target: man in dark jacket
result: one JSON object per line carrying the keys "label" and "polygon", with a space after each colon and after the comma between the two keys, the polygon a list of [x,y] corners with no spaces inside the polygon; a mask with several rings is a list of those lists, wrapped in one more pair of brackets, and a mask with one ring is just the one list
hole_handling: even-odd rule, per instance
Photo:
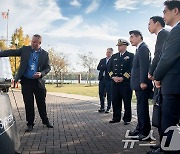
{"label": "man in dark jacket", "polygon": [[[164,134],[162,135],[167,137],[166,141],[167,145],[167,148],[169,144],[170,144],[173,131],[167,131],[169,132],[165,133],[166,129],[172,126],[176,126],[180,121],[180,1],[174,0],[170,1],[165,1],[164,3],[165,7],[163,13],[164,11],[164,19],[166,24],[172,27],[172,29],[166,41],[162,50],[162,55],[158,64],[154,72],[154,76],[156,87],[159,88],[161,87],[162,97],[163,95],[162,112],[162,118],[161,125],[163,133]],[[169,153],[178,154],[180,153],[180,147],[176,147],[179,151],[173,151],[173,149],[170,150],[172,151],[168,151]],[[180,140],[175,141],[179,143]],[[160,146],[164,149],[165,147]]]}
{"label": "man in dark jacket", "polygon": [[141,140],[147,136],[148,136],[151,129],[150,122],[149,111],[148,100],[151,90],[152,92],[153,85],[152,87],[152,83],[148,78],[148,71],[150,66],[151,60],[150,52],[147,46],[143,41],[143,37],[140,31],[136,30],[134,30],[129,32],[130,36],[130,41],[132,45],[132,46],[136,46],[136,52],[134,57],[132,70],[131,73],[131,87],[134,91],[135,90],[137,101],[137,109],[138,123],[136,128],[133,132],[129,132],[131,136],[135,135],[134,136],[138,135],[138,139]]}
{"label": "man in dark jacket", "polygon": [[[111,94],[112,96],[111,87],[111,79],[108,73],[108,64],[113,52],[113,49],[112,48],[108,48],[106,52],[106,58],[101,59],[97,67],[97,70],[99,70],[99,77],[98,75],[99,83],[99,89],[100,105],[101,106],[100,109],[97,111],[102,112],[109,113],[110,111],[112,98]],[[104,106],[105,97],[107,94],[107,108],[105,112],[105,104]]]}
{"label": "man in dark jacket", "polygon": [[149,70],[149,74],[148,75],[149,79],[153,80],[153,74],[156,67],[159,61],[162,51],[163,46],[165,41],[166,40],[168,35],[169,35],[169,31],[168,31],[162,28],[166,27],[165,26],[165,23],[163,18],[159,16],[155,16],[151,17],[149,21],[148,28],[151,34],[156,34],[157,36],[157,38],[155,46],[154,59],[153,57],[152,63]]}
{"label": "man in dark jacket", "polygon": [[[167,38],[170,32],[162,28],[166,27],[165,26],[165,23],[163,18],[159,16],[152,16],[149,21],[148,28],[151,34],[156,34],[157,36],[157,38],[155,46],[154,58],[150,67],[148,77],[149,79],[154,80],[153,76],[154,70],[155,70],[160,59],[161,54],[164,43]],[[155,86],[154,89],[154,99],[156,99],[157,95],[161,95],[160,93],[160,89],[157,89]],[[159,126],[158,131],[161,139],[162,136],[162,132],[160,127]],[[151,146],[151,148],[156,149],[160,148],[160,146],[159,144],[155,146]],[[158,102],[161,103],[163,102]]]}
{"label": "man in dark jacket", "polygon": [[49,58],[48,53],[40,47],[42,40],[41,36],[37,34],[35,34],[32,39],[31,46],[24,46],[20,49],[14,50],[13,49],[0,52],[0,57],[16,56],[20,56],[21,58],[20,66],[17,74],[15,78],[15,82],[17,82],[20,78],[21,80],[22,91],[23,99],[25,104],[27,127],[26,131],[30,131],[33,129],[34,123],[35,114],[34,111],[34,96],[35,96],[38,109],[41,118],[43,123],[44,124],[49,128],[53,128],[52,124],[49,122],[46,111],[46,105],[45,101],[46,95],[45,80],[44,82],[43,77],[50,71]]}
{"label": "man in dark jacket", "polygon": [[123,118],[124,124],[124,125],[128,125],[130,123],[132,115],[131,111],[131,107],[132,91],[130,87],[130,82],[132,63],[134,55],[134,54],[127,51],[127,47],[129,44],[129,42],[123,39],[119,39],[117,44],[119,52],[113,55],[110,60],[108,69],[109,74],[112,79],[112,99],[113,113],[113,117],[110,123],[115,123],[120,122],[121,118],[122,103],[122,99],[124,103],[124,110],[125,110]]}

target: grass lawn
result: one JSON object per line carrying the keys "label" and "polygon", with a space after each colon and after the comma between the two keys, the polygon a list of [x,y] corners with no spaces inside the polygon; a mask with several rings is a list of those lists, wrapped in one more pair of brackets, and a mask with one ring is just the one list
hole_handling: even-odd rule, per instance
{"label": "grass lawn", "polygon": [[[47,91],[50,92],[58,92],[62,93],[75,94],[89,96],[95,97],[99,97],[98,92],[98,86],[99,85],[95,84],[91,86],[90,86],[86,84],[64,84],[64,85],[60,87],[56,87],[56,84],[46,84]],[[133,93],[132,102],[136,102],[136,98],[134,92]]]}
{"label": "grass lawn", "polygon": [[[70,94],[74,94],[88,96],[95,97],[99,97],[98,90],[98,84],[92,84],[92,86],[90,86],[86,84],[64,84],[60,87],[56,87],[56,84],[46,84],[46,88],[48,92],[57,92]],[[133,90],[132,102],[135,103],[136,103],[136,98],[135,93]],[[152,100],[149,100],[149,104],[152,105]],[[21,88],[20,84],[18,89],[22,89]]]}
{"label": "grass lawn", "polygon": [[56,87],[56,84],[46,84],[47,91],[50,92],[58,92],[63,93],[74,94],[83,95],[87,96],[98,97],[98,85],[96,84],[92,84],[94,85],[90,86],[86,84],[64,84],[60,87]]}

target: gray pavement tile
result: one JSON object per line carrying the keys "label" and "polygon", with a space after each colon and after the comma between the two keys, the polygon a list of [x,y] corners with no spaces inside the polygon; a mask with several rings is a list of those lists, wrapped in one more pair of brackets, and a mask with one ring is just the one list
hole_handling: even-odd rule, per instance
{"label": "gray pavement tile", "polygon": [[[35,125],[33,131],[29,133],[25,133],[24,131],[26,127],[25,114],[24,105],[22,100],[22,96],[20,92],[16,91],[15,94],[17,100],[20,113],[22,120],[20,118],[16,108],[11,92],[9,94],[16,119],[17,125],[20,133],[21,141],[21,145],[18,151],[25,154],[33,153],[58,154],[65,153],[63,154],[76,153],[78,154],[83,153],[92,154],[94,153],[99,154],[101,153],[116,154],[132,153],[136,154],[146,153],[149,149],[149,147],[139,147],[137,143],[133,149],[124,149],[124,142],[121,141],[125,139],[125,134],[126,130],[133,130],[136,126],[136,120],[134,117],[130,125],[124,126],[122,122],[115,124],[109,124],[109,122],[112,118],[112,112],[108,114],[101,114],[97,112],[99,105],[97,99],[91,99],[89,100],[83,96],[83,100],[76,99],[73,94],[73,98],[69,98],[60,96],[55,96],[55,94],[47,95],[47,111],[50,122],[52,122],[54,126],[52,130],[43,125],[38,112],[37,108],[35,108]],[[133,113],[135,114],[136,110],[133,105]],[[155,128],[154,136],[158,136]]]}

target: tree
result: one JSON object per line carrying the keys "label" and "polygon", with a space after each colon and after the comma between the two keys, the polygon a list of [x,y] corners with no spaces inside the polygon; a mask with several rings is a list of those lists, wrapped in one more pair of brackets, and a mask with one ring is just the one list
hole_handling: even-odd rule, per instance
{"label": "tree", "polygon": [[89,53],[79,53],[78,55],[81,61],[82,66],[86,69],[87,69],[87,75],[88,73],[87,78],[87,82],[88,80],[90,87],[91,85],[92,71],[96,66],[97,64],[97,59],[93,56],[92,52],[87,52]]}
{"label": "tree", "polygon": [[0,50],[4,50],[7,49],[6,43],[4,39],[1,39],[0,42]]}
{"label": "tree", "polygon": [[[30,39],[28,35],[27,34],[24,38],[23,30],[21,26],[20,28],[15,30],[14,34],[12,36],[11,44],[10,48],[12,49],[16,49],[20,48],[24,45],[30,45]],[[20,65],[20,57],[10,57],[10,58],[11,67],[12,71],[14,77]]]}
{"label": "tree", "polygon": [[26,46],[30,45],[31,41],[29,35],[26,35],[24,38],[24,45]]}
{"label": "tree", "polygon": [[63,81],[63,77],[64,75],[67,71],[68,64],[67,60],[67,56],[62,53],[58,52],[57,52],[52,48],[47,52],[49,52],[49,56],[52,69],[52,71],[53,71],[57,81],[56,83],[58,88],[59,84],[59,79],[62,86]]}
{"label": "tree", "polygon": [[[14,34],[12,36],[11,47],[14,48],[20,48],[24,45],[24,41],[25,39],[23,34],[23,30],[21,26],[20,28],[15,30]],[[18,41],[18,43],[15,42]]]}

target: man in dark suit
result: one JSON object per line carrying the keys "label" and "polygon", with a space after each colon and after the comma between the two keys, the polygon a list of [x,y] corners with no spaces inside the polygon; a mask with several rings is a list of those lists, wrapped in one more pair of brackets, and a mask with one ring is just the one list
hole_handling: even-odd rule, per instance
{"label": "man in dark suit", "polygon": [[[149,21],[148,28],[151,34],[156,34],[157,36],[157,38],[155,46],[154,58],[150,67],[148,77],[149,79],[153,80],[153,75],[155,68],[156,68],[160,58],[161,52],[162,54],[162,49],[165,41],[169,34],[169,31],[168,31],[162,28],[166,27],[165,26],[165,23],[163,18],[159,16],[154,16],[152,17],[151,17]],[[158,97],[156,96],[158,93],[158,89],[154,87],[154,97]],[[160,148],[160,145],[155,145],[157,146],[151,146],[151,148],[156,149]],[[161,137],[161,128],[158,128],[159,134]]]}
{"label": "man in dark suit", "polygon": [[[165,132],[165,130],[171,126],[175,126],[179,123],[180,117],[180,1],[177,1],[174,0],[170,1],[165,1],[164,3],[165,7],[163,13],[164,11],[164,19],[166,24],[172,27],[172,29],[165,43],[162,51],[162,55],[158,64],[154,72],[154,76],[155,82],[156,87],[159,88],[161,87],[162,97],[163,95],[162,112],[162,119],[161,123],[162,131]],[[163,136],[167,136],[167,141],[166,139],[167,147],[169,143],[170,144],[172,133],[171,131],[167,132],[169,133],[163,134]],[[169,151],[169,153],[180,153],[180,151]]]}
{"label": "man in dark suit", "polygon": [[113,117],[110,123],[115,123],[120,122],[121,118],[122,103],[122,99],[124,103],[124,110],[125,110],[123,118],[124,124],[125,125],[129,124],[131,120],[132,115],[131,112],[131,107],[132,91],[130,87],[130,80],[133,57],[135,55],[127,51],[127,46],[129,45],[128,41],[127,41],[123,39],[119,39],[117,44],[119,52],[113,55],[110,60],[108,69],[109,74],[112,79],[112,99],[113,113]]}
{"label": "man in dark suit", "polygon": [[157,38],[155,46],[154,59],[153,57],[152,63],[149,70],[149,74],[148,75],[149,79],[153,80],[153,74],[156,67],[159,61],[160,57],[160,53],[162,52],[162,48],[166,39],[169,34],[169,31],[168,31],[162,28],[166,27],[165,26],[165,23],[163,18],[159,16],[155,16],[151,17],[149,21],[148,28],[151,34],[156,34],[157,36]]}
{"label": "man in dark suit", "polygon": [[[99,90],[100,104],[101,106],[99,110],[97,110],[101,113],[102,112],[109,113],[110,111],[112,98],[110,97],[112,97],[111,94],[112,96],[111,89],[111,78],[109,76],[107,69],[109,61],[113,53],[113,49],[112,48],[108,48],[106,52],[106,58],[101,59],[97,67],[97,70],[99,70],[99,78],[98,76],[99,84]],[[107,108],[105,112],[105,104],[104,106],[105,97],[107,94]]]}
{"label": "man in dark suit", "polygon": [[44,124],[49,128],[53,128],[52,124],[49,122],[46,111],[46,106],[45,102],[46,94],[45,82],[42,78],[50,71],[49,58],[48,53],[40,47],[42,40],[41,36],[37,34],[35,34],[32,39],[31,46],[24,46],[20,49],[14,50],[13,49],[0,52],[0,57],[16,56],[20,56],[21,58],[20,67],[17,74],[15,78],[15,82],[17,82],[20,78],[21,80],[22,89],[23,101],[24,99],[26,113],[27,127],[26,131],[30,131],[33,129],[34,123],[35,114],[34,111],[34,96],[35,96],[38,109],[41,118],[43,123]]}
{"label": "man in dark suit", "polygon": [[130,41],[132,45],[132,46],[136,46],[136,52],[134,57],[132,70],[131,73],[131,87],[134,91],[135,90],[137,101],[137,109],[138,123],[136,128],[133,132],[129,132],[131,136],[135,135],[134,136],[138,135],[138,139],[141,140],[147,136],[148,136],[151,128],[150,124],[149,111],[148,100],[150,93],[152,90],[152,83],[148,78],[148,71],[150,66],[151,60],[150,52],[147,46],[143,41],[143,37],[140,31],[136,30],[134,30],[129,32],[130,36]]}

